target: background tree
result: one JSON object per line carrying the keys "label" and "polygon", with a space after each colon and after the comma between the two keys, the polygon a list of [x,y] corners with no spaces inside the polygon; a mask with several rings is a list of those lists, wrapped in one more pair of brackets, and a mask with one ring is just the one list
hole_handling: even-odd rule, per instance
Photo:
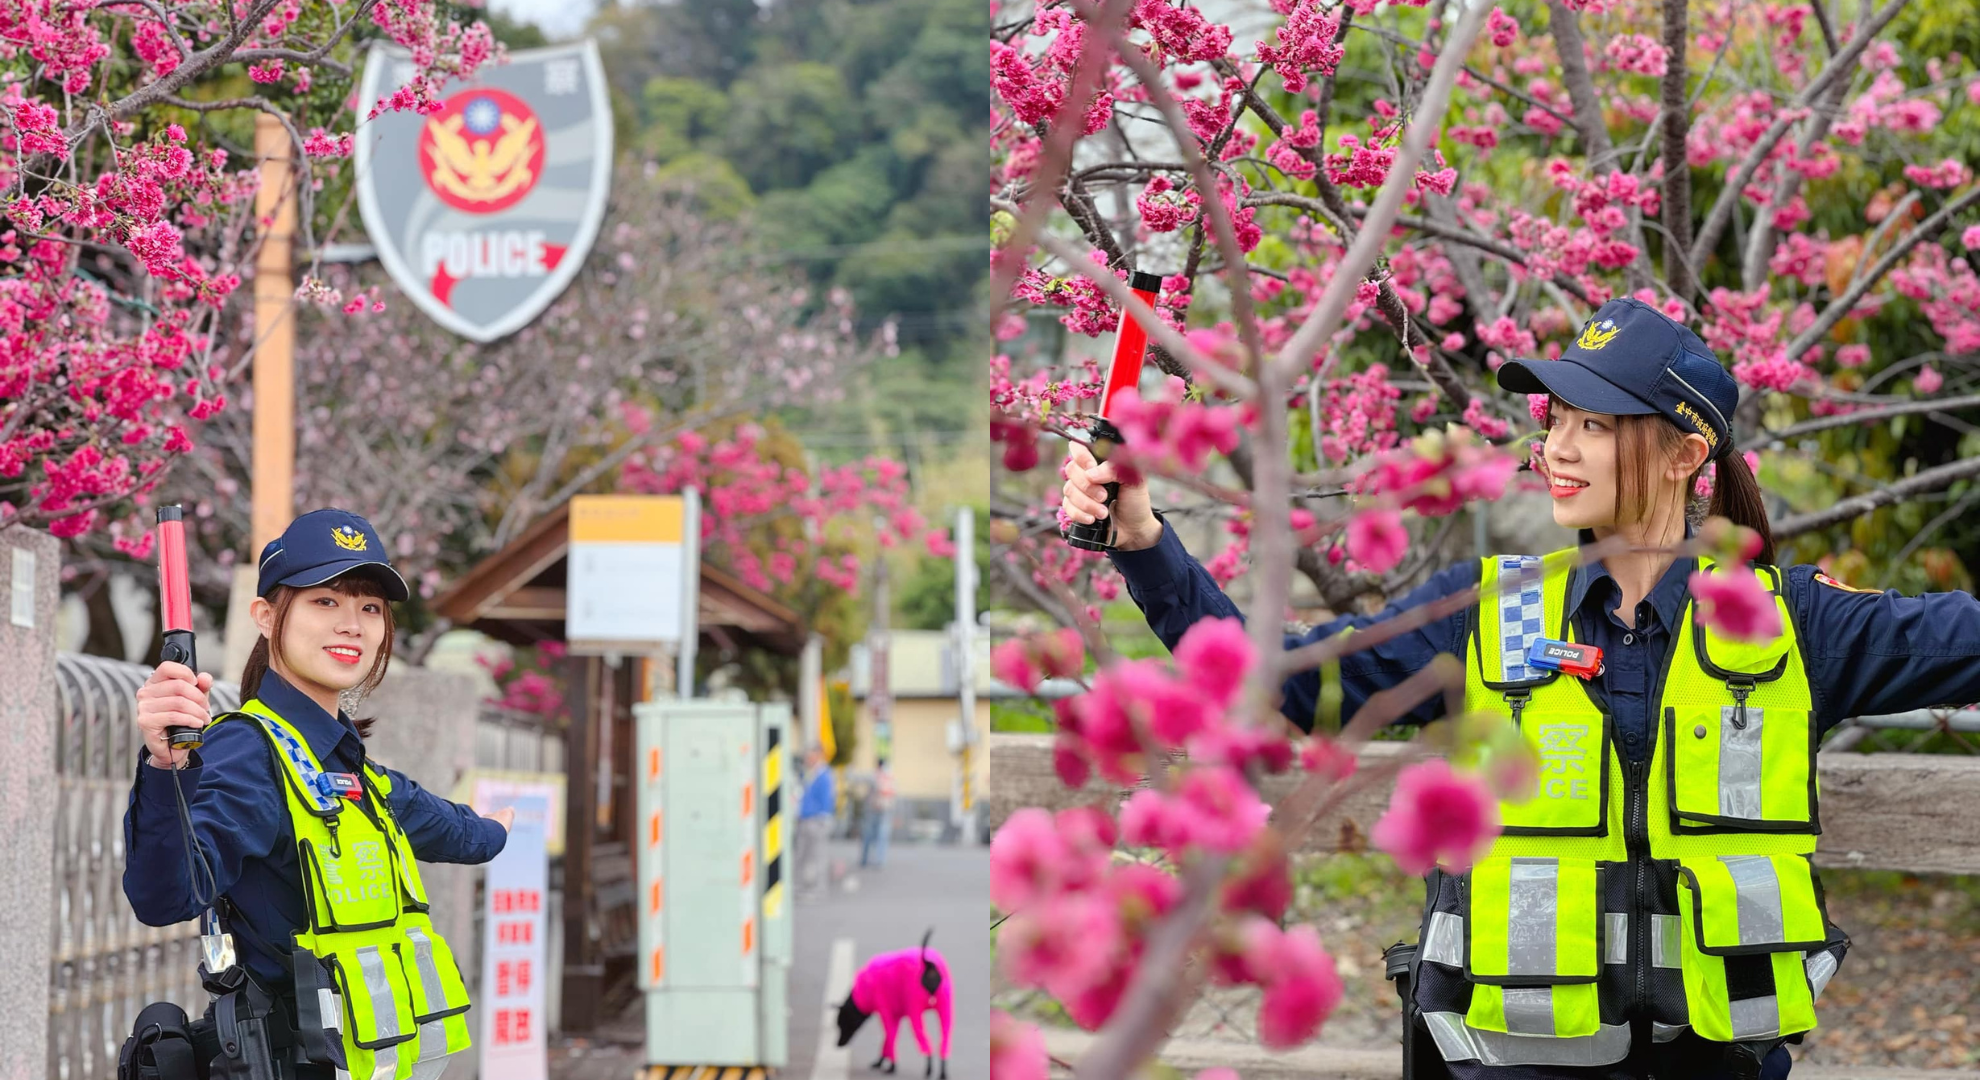
{"label": "background tree", "polygon": [[[1980,441],[1962,419],[1980,348],[1970,248],[1980,247],[1970,155],[1980,83],[1954,42],[1973,18],[1896,0],[1847,12],[1811,5],[1564,0],[1486,5],[1273,0],[1273,17],[1234,30],[1235,9],[1179,6],[1160,0],[1001,3],[992,12],[993,281],[1004,351],[992,364],[993,430],[1005,469],[992,480],[1006,597],[1070,625],[999,646],[1002,677],[1026,688],[1045,675],[1081,679],[1084,693],[1055,703],[1060,777],[1149,784],[1120,813],[1021,811],[993,843],[993,901],[1008,914],[999,954],[1017,984],[1042,987],[1101,1038],[1079,1064],[1080,1075],[1120,1076],[1151,1055],[1201,982],[1178,969],[1261,986],[1260,1039],[1289,1047],[1315,1035],[1342,991],[1318,937],[1276,927],[1290,890],[1283,853],[1351,780],[1353,748],[1410,703],[1463,684],[1439,664],[1329,735],[1290,745],[1272,703],[1282,678],[1359,647],[1334,641],[1282,656],[1281,631],[1296,572],[1333,611],[1392,596],[1436,567],[1453,510],[1500,496],[1532,445],[1537,403],[1498,393],[1491,374],[1508,357],[1554,357],[1603,300],[1633,294],[1696,328],[1744,385],[1735,432],[1771,489],[1783,561],[1856,562],[1870,581],[1910,585],[1905,560],[1956,517],[1980,472]],[[1067,339],[1111,335],[1129,268],[1163,275],[1154,322],[1156,375],[1124,403],[1122,460],[1158,480],[1157,504],[1226,525],[1223,550],[1199,552],[1214,575],[1247,587],[1249,624],[1202,623],[1168,661],[1119,659],[1092,608],[1118,581],[1057,541],[1055,456],[1098,390],[1098,367],[1029,325],[1032,310],[1056,314]],[[1500,718],[1453,717],[1431,737],[1461,766],[1490,765],[1475,779],[1433,761],[1407,767],[1373,841],[1405,868],[1468,864],[1488,836],[1440,834],[1418,812],[1436,798],[1476,804],[1516,789],[1518,740]],[[1298,757],[1308,778],[1262,828],[1255,783]],[[1044,1067],[1030,1034],[999,1020],[1010,1076]],[[1957,581],[1958,554],[1918,560],[1926,581]],[[1155,854],[1162,871],[1110,862],[1115,842]],[[1694,546],[1737,558],[1743,539],[1716,531]],[[1869,545],[1881,513],[1910,531]]]}

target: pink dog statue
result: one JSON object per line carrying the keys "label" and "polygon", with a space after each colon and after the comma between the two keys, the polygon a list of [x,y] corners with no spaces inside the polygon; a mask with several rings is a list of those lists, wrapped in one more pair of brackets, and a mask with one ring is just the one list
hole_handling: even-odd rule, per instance
{"label": "pink dog statue", "polygon": [[900,1020],[907,1019],[920,1052],[925,1056],[924,1078],[933,1075],[935,1061],[922,1022],[923,1012],[934,1008],[940,1022],[940,1080],[946,1080],[952,1028],[952,995],[948,969],[940,951],[927,947],[933,931],[931,927],[918,950],[905,950],[877,955],[857,973],[851,992],[841,1007],[838,1018],[839,1032],[838,1046],[846,1046],[867,1017],[878,1012],[883,1032],[881,1055],[872,1067],[890,1073],[896,1072],[896,1039]]}

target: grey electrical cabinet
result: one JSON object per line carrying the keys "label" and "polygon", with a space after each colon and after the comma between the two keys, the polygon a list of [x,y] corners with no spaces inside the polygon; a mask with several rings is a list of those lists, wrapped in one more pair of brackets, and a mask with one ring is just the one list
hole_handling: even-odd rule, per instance
{"label": "grey electrical cabinet", "polygon": [[787,992],[792,942],[787,825],[796,807],[786,799],[791,715],[789,705],[689,700],[636,704],[639,835],[635,853],[640,900],[640,985],[646,996],[648,1064],[783,1067],[787,1062]]}

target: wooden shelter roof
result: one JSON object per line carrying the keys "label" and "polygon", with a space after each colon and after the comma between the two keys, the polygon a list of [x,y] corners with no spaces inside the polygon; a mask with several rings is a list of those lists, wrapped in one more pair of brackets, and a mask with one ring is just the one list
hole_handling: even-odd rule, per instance
{"label": "wooden shelter roof", "polygon": [[[548,640],[565,641],[566,557],[569,542],[568,501],[544,514],[501,549],[487,556],[435,598],[434,609],[457,626],[475,629],[511,644],[526,645]],[[746,584],[730,572],[703,560],[700,568],[699,619],[701,634],[726,647],[755,645],[785,655],[797,655],[807,635],[801,616],[778,600]]]}

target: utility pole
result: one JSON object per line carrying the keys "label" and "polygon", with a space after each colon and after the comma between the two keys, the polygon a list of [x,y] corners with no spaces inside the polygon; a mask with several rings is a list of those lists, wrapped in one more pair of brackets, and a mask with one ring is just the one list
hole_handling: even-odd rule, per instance
{"label": "utility pole", "polygon": [[292,189],[293,146],[284,125],[275,117],[262,112],[256,116],[255,149],[261,163],[255,210],[263,235],[254,277],[254,353],[252,364],[251,548],[246,559],[236,567],[225,630],[225,659],[228,674],[239,673],[258,634],[246,611],[255,594],[260,551],[280,535],[294,515],[293,469],[295,440],[293,359],[295,324],[291,309],[295,288],[292,275],[297,200]]}
{"label": "utility pole", "polygon": [[[890,629],[889,571],[884,547],[876,553],[874,576],[874,606],[868,638],[870,656],[868,701],[873,715],[876,758],[879,748],[890,746],[892,701],[889,669]],[[884,519],[875,518],[876,530],[888,527]]]}
{"label": "utility pole", "polygon": [[975,737],[974,647],[976,642],[975,575],[972,508],[965,506],[958,509],[955,531],[955,632],[960,714],[955,776],[952,786],[951,820],[959,827],[962,844],[972,846],[976,843],[972,793],[970,783]]}

